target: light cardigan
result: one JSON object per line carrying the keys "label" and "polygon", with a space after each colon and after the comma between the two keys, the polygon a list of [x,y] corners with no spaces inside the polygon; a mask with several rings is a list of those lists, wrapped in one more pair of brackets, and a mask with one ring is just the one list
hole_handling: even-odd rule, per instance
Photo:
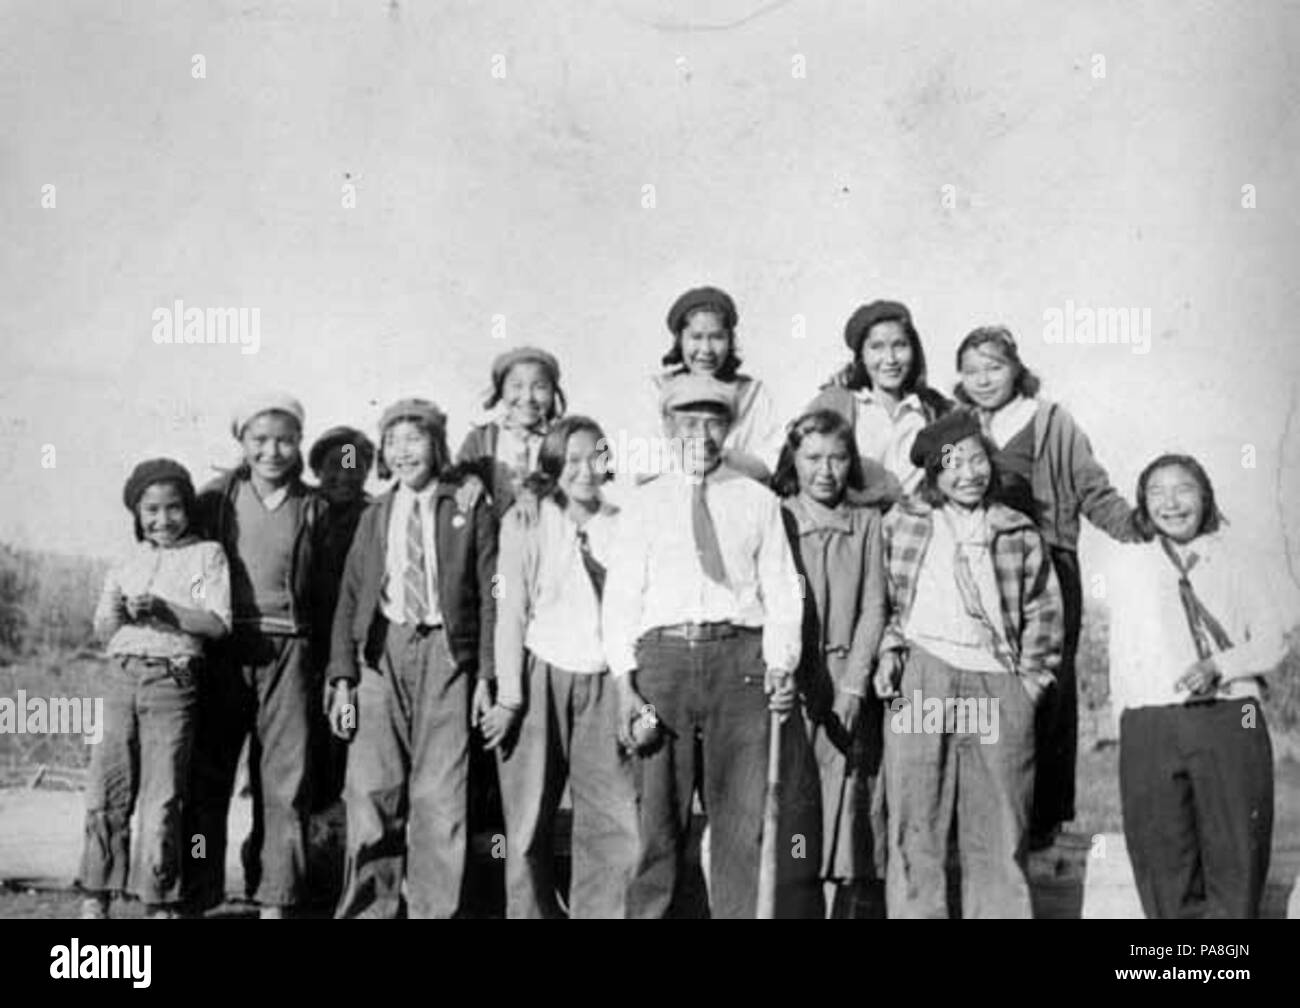
{"label": "light cardigan", "polygon": [[[582,558],[577,537],[578,526],[553,499],[541,500],[535,522],[528,524],[516,507],[505,515],[500,532],[497,571],[500,589],[497,605],[495,650],[498,699],[508,706],[521,706],[525,697],[522,684],[525,648],[552,665],[573,673],[598,674],[607,669],[601,638],[601,607]],[[617,527],[616,508],[605,505],[583,525],[593,557],[605,566]]]}
{"label": "light cardigan", "polygon": [[[1174,683],[1198,660],[1179,595],[1177,571],[1157,540],[1119,550],[1115,570],[1106,581],[1110,621],[1109,651],[1112,712],[1130,708],[1182,704],[1189,694],[1174,690]],[[1212,656],[1224,680],[1217,698],[1232,700],[1259,696],[1257,677],[1272,671],[1286,654],[1285,621],[1277,601],[1283,596],[1270,573],[1270,561],[1241,546],[1228,531],[1198,537],[1190,545],[1198,556],[1188,578],[1203,606],[1219,621],[1233,646]]]}

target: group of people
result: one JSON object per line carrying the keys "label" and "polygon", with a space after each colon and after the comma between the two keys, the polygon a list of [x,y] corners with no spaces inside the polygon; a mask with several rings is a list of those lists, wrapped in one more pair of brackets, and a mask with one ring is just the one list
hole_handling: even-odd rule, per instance
{"label": "group of people", "polygon": [[[302,405],[280,392],[250,398],[231,424],[244,462],[198,493],[178,463],[156,458],[137,465],[123,489],[139,546],[108,575],[95,618],[109,651],[105,739],[93,754],[81,879],[85,917],[105,917],[112,892],[133,891],[156,917],[200,914],[223,900],[227,817],[241,749],[247,740],[254,827],[243,849],[246,883],[264,918],[286,917],[308,900],[307,816],[342,793],[347,829],[339,917],[448,917],[466,909],[469,840],[485,788],[499,794],[503,819],[507,917],[661,917],[683,912],[695,804],[708,819],[702,849],[711,917],[756,915],[771,731],[778,731],[785,794],[778,827],[778,911],[787,915],[1030,917],[1027,854],[1074,817],[1077,698],[1074,665],[1083,605],[1077,545],[1081,515],[1128,547],[1111,599],[1111,681],[1120,722],[1120,785],[1128,847],[1148,916],[1253,916],[1258,910],[1271,845],[1272,761],[1259,701],[1262,679],[1284,655],[1283,618],[1249,558],[1226,536],[1208,475],[1192,456],[1162,454],[1143,469],[1132,506],[1113,487],[1080,428],[1060,405],[1043,400],[1007,328],[977,327],[957,346],[955,402],[929,386],[923,344],[906,305],[877,300],[854,311],[843,332],[852,359],[786,424],[762,381],[741,372],[736,304],[721,289],[687,290],[668,311],[669,348],[651,385],[646,430],[668,447],[652,469],[614,458],[599,422],[568,411],[555,356],[530,346],[504,352],[492,365],[491,415],[451,456],[443,411],[426,399],[400,399],[382,412],[375,442],[353,427],[331,428],[306,453],[317,487],[303,482]],[[556,880],[555,822],[566,790],[572,805],[568,896]],[[993,738],[953,718],[960,709],[994,712]],[[363,491],[373,463],[390,487],[373,501]],[[906,712],[930,700],[944,713],[934,724]],[[603,491],[612,478],[626,482],[621,509]]]}

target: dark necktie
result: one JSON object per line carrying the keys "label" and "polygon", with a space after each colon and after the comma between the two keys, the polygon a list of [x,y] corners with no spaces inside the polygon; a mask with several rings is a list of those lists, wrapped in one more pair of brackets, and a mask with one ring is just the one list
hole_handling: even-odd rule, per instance
{"label": "dark necktie", "polygon": [[1188,576],[1200,557],[1190,550],[1184,563],[1166,537],[1161,536],[1160,541],[1165,552],[1179,573],[1179,592],[1186,619],[1198,656],[1203,661],[1213,654],[1208,638],[1213,640],[1215,650],[1226,650],[1232,646],[1231,640],[1218,622],[1198,598]]}
{"label": "dark necktie", "polygon": [[717,536],[716,529],[707,505],[705,480],[701,479],[694,487],[692,498],[692,525],[695,543],[701,566],[706,576],[722,586],[730,587]]}
{"label": "dark necktie", "polygon": [[576,533],[581,558],[594,589],[598,602],[602,597],[606,573],[606,569],[595,557],[591,550],[587,534],[584,529],[578,529]]}

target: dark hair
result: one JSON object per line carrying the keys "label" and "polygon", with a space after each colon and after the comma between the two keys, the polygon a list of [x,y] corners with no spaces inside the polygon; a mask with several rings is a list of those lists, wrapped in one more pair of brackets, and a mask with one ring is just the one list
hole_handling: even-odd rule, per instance
{"label": "dark hair", "polygon": [[[196,493],[190,482],[176,478],[164,478],[149,482],[142,490],[140,500],[150,487],[158,485],[170,485],[176,488],[180,496],[186,518],[187,532],[195,532],[196,502]],[[136,506],[132,509],[133,519],[133,528],[136,541],[144,541],[145,535],[140,516],[140,505],[138,500]]]}
{"label": "dark hair", "polygon": [[384,456],[383,443],[387,433],[395,424],[405,421],[411,423],[426,434],[433,446],[433,478],[439,478],[451,463],[451,454],[447,443],[444,429],[441,425],[430,422],[427,417],[416,415],[400,415],[391,418],[380,432],[379,444],[377,454],[377,475],[382,480],[389,480],[393,475]]}
{"label": "dark hair", "polygon": [[[871,327],[888,322],[895,322],[901,326],[912,352],[911,366],[900,385],[905,396],[914,392],[924,400],[937,398],[940,402],[928,402],[934,408],[946,407],[947,402],[941,394],[929,388],[927,382],[927,364],[920,336],[909,315],[877,319]],[[845,387],[851,390],[872,389],[871,379],[862,357],[862,349],[870,332],[869,328],[854,351],[853,360],[843,369],[842,376]]]}
{"label": "dark hair", "polygon": [[[552,498],[562,507],[567,504],[567,500],[557,483],[567,463],[568,440],[574,435],[583,432],[591,433],[600,449],[608,452],[608,441],[602,429],[596,421],[589,417],[581,415],[571,415],[563,418],[556,422],[546,434],[539,449],[537,469],[524,478],[523,485],[540,498]],[[613,477],[613,470],[607,467],[603,482],[609,482]]]}
{"label": "dark hair", "polygon": [[[937,484],[938,475],[945,469],[944,462],[947,452],[939,452],[933,454],[926,462],[922,481],[915,494],[923,501],[933,507],[941,507],[947,500]],[[999,496],[1001,484],[997,465],[995,461],[996,447],[989,437],[982,432],[960,439],[965,441],[971,437],[976,437],[987,456],[990,466],[990,480],[981,504],[988,504]]]}
{"label": "dark hair", "polygon": [[[1015,391],[1026,398],[1032,398],[1037,395],[1041,387],[1041,380],[1024,365],[1019,355],[1016,343],[1010,330],[1004,326],[986,326],[974,329],[961,341],[956,353],[956,370],[960,375],[962,357],[968,351],[990,344],[996,344],[1002,355],[1017,371],[1014,386]],[[974,404],[959,379],[954,388],[954,395],[957,400],[968,405]]]}
{"label": "dark hair", "polygon": [[1136,510],[1135,525],[1149,540],[1160,534],[1151,517],[1147,506],[1146,495],[1149,482],[1158,470],[1170,467],[1182,467],[1190,474],[1199,487],[1202,499],[1202,515],[1196,536],[1216,532],[1227,520],[1218,507],[1212,483],[1201,464],[1189,454],[1167,453],[1156,458],[1145,467],[1138,478],[1136,489]]}
{"label": "dark hair", "polygon": [[554,400],[546,420],[552,421],[564,415],[567,409],[567,400],[554,370],[547,361],[538,357],[532,356],[518,359],[502,370],[499,376],[494,376],[492,392],[484,401],[484,409],[489,410],[496,406],[503,398],[504,386],[511,370],[519,364],[536,364],[543,369],[554,391]]}
{"label": "dark hair", "polygon": [[788,427],[785,443],[781,450],[772,482],[773,490],[781,497],[792,496],[800,490],[795,455],[803,440],[810,434],[820,434],[840,438],[849,452],[850,459],[845,489],[864,490],[865,478],[852,424],[841,414],[831,409],[820,409],[808,412],[795,419]]}
{"label": "dark hair", "polygon": [[736,336],[734,328],[725,324],[730,314],[729,308],[719,302],[709,302],[696,305],[683,315],[680,323],[673,333],[673,342],[671,348],[660,360],[664,367],[672,369],[676,373],[683,373],[689,370],[685,362],[682,346],[682,332],[696,314],[703,312],[714,313],[722,323],[728,336],[728,350],[725,358],[714,373],[714,377],[721,381],[729,382],[735,379],[742,362],[736,351]]}

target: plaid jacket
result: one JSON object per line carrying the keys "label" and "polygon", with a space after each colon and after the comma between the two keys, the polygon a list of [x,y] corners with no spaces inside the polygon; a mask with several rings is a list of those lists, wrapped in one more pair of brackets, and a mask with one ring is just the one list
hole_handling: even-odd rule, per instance
{"label": "plaid jacket", "polygon": [[[988,510],[992,554],[1006,639],[1015,657],[1017,672],[1023,676],[1045,673],[1054,674],[1060,662],[1063,642],[1063,609],[1054,570],[1042,537],[1032,519],[996,502]],[[883,529],[889,615],[879,650],[904,649],[908,645],[903,630],[915,596],[917,577],[932,535],[932,508],[913,496],[898,503],[884,518]]]}

